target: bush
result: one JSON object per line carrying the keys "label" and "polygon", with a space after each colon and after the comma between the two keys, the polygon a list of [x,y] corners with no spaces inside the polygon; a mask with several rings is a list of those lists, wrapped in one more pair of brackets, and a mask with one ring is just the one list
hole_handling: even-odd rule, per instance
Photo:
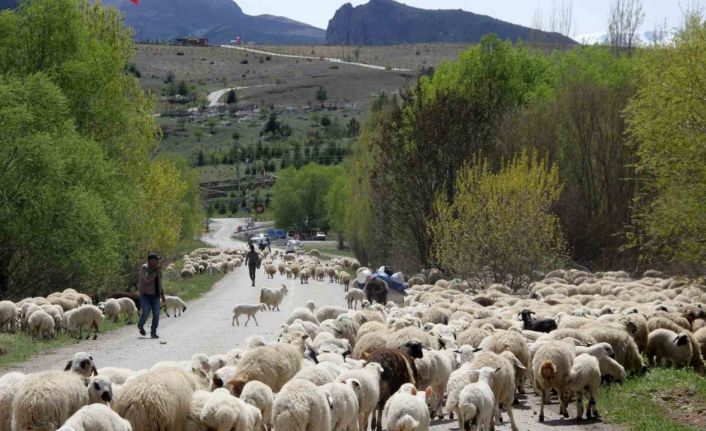
{"label": "bush", "polygon": [[439,195],[434,207],[437,218],[430,223],[429,228],[433,238],[432,253],[441,267],[460,278],[479,276],[493,281],[506,283],[515,288],[525,285],[534,271],[545,271],[560,265],[565,256],[564,243],[558,218],[549,211],[557,201],[561,190],[557,166],[549,168],[533,153],[524,153],[504,164],[496,174],[491,171],[486,161],[477,159],[460,170],[456,182],[456,194],[453,202],[449,204],[444,193]]}

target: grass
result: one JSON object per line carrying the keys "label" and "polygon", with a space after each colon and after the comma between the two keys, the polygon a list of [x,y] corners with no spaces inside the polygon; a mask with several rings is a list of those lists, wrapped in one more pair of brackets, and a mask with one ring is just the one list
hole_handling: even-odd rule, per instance
{"label": "grass", "polygon": [[626,383],[602,388],[599,398],[599,411],[608,422],[625,426],[628,430],[643,431],[693,431],[706,429],[706,379],[689,370],[659,369],[652,369],[647,376],[630,379]]}

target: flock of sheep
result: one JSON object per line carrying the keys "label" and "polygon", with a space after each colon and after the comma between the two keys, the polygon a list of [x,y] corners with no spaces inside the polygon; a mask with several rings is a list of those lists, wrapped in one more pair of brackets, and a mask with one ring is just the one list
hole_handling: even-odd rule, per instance
{"label": "flock of sheep", "polygon": [[[456,417],[461,430],[488,430],[503,421],[503,410],[516,431],[513,406],[528,389],[540,395],[539,421],[545,420],[544,405],[556,398],[563,416],[569,418],[569,402],[576,400],[576,418],[598,416],[598,386],[622,381],[629,375],[643,375],[650,367],[664,362],[677,367],[691,367],[703,375],[706,352],[706,287],[693,280],[670,278],[652,271],[635,280],[623,272],[590,273],[578,271],[554,271],[533,285],[524,298],[500,283],[482,288],[461,280],[444,280],[437,270],[411,277],[404,303],[375,303],[351,283],[351,275],[365,269],[352,260],[334,260],[323,263],[312,255],[263,255],[264,273],[298,279],[298,283],[260,290],[260,304],[242,304],[234,307],[233,324],[242,314],[254,319],[258,311],[277,310],[290,289],[301,289],[309,275],[343,284],[349,307],[331,306],[310,301],[293,310],[283,321],[276,341],[250,336],[241,345],[216,355],[196,354],[189,360],[160,362],[143,371],[101,366],[83,351],[71,358],[63,371],[48,371],[27,375],[12,373],[0,377],[0,430],[195,431],[199,430],[362,431],[367,429],[397,431],[428,430],[433,418]],[[201,252],[200,262],[209,261],[212,252]]]}

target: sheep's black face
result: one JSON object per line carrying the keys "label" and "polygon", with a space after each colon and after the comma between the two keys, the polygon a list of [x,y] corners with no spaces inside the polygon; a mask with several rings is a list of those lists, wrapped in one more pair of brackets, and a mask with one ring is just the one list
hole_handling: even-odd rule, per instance
{"label": "sheep's black face", "polygon": [[80,362],[80,368],[83,370],[89,370],[91,367],[91,361],[87,359],[85,359]]}
{"label": "sheep's black face", "polygon": [[411,342],[406,344],[405,345],[407,351],[410,356],[411,357],[415,359],[419,359],[423,358],[423,349],[421,344],[416,342]]}
{"label": "sheep's black face", "polygon": [[224,384],[223,380],[219,377],[214,377],[212,381],[213,381],[214,386],[218,388],[222,388],[224,385]]}
{"label": "sheep's black face", "polygon": [[680,334],[676,339],[676,344],[677,346],[681,346],[689,344],[689,339],[687,335],[685,334]]}
{"label": "sheep's black face", "polygon": [[111,393],[106,391],[101,394],[101,399],[106,402],[110,402],[112,399],[112,395],[110,394]]}

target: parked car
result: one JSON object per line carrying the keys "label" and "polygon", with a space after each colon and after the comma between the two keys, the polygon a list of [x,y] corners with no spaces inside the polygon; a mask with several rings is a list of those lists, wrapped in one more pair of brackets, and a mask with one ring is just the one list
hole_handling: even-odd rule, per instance
{"label": "parked car", "polygon": [[296,252],[296,250],[302,247],[302,245],[301,241],[297,240],[288,240],[286,246],[286,253],[288,254]]}
{"label": "parked car", "polygon": [[250,238],[250,240],[254,245],[266,244],[269,238],[270,237],[266,234],[260,233]]}
{"label": "parked car", "polygon": [[315,236],[315,240],[320,241],[325,241],[326,239],[326,235],[324,232],[318,231]]}

